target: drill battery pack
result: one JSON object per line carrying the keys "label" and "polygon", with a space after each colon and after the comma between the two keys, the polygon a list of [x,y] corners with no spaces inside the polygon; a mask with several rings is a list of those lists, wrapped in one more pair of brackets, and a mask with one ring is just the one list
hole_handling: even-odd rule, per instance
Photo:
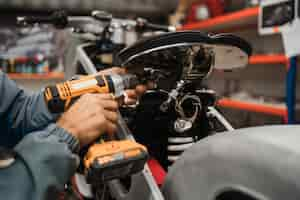
{"label": "drill battery pack", "polygon": [[128,176],[139,172],[143,170],[146,162],[148,158],[148,153],[146,147],[133,141],[129,140],[123,140],[121,141],[114,141],[97,144],[92,145],[89,150],[84,159],[84,162],[86,173],[87,182],[91,184],[95,183],[98,184],[102,184],[108,181],[116,179],[124,178]]}

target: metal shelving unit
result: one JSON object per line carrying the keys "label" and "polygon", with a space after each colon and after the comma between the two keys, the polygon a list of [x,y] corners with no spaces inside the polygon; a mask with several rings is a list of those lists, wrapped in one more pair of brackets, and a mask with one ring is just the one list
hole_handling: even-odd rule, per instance
{"label": "metal shelving unit", "polygon": [[18,80],[52,80],[56,79],[59,80],[63,80],[64,78],[64,73],[59,73],[51,72],[53,73],[41,74],[35,74],[17,73],[9,73],[8,75],[11,79]]}
{"label": "metal shelving unit", "polygon": [[258,7],[254,7],[256,8],[251,8],[236,12],[213,18],[207,20],[194,23],[186,24],[179,28],[179,30],[200,30],[210,32],[220,32],[220,31],[224,32],[244,29],[245,28],[251,28],[257,24],[257,18],[259,11]]}
{"label": "metal shelving unit", "polygon": [[227,98],[224,98],[218,101],[218,105],[223,107],[239,109],[246,110],[248,111],[261,113],[268,114],[285,118],[287,117],[287,111],[286,107],[282,106],[276,106],[269,104],[259,104],[259,103],[243,101],[235,100]]}
{"label": "metal shelving unit", "polygon": [[262,64],[282,64],[286,66],[290,65],[289,64],[289,60],[286,56],[282,54],[277,54],[279,55],[255,55],[251,56],[249,60],[249,64],[253,65]]}

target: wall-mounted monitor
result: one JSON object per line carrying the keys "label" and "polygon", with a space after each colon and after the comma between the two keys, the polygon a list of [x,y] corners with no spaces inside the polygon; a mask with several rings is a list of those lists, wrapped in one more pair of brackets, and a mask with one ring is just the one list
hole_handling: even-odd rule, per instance
{"label": "wall-mounted monitor", "polygon": [[298,0],[263,0],[260,5],[259,20],[259,33],[262,34],[271,34],[278,33],[286,31],[289,31],[295,22],[298,15]]}

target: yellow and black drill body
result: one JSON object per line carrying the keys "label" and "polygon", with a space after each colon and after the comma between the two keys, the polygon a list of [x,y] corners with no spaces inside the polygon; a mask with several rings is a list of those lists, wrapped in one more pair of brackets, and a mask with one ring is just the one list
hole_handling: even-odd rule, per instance
{"label": "yellow and black drill body", "polygon": [[[102,143],[97,143],[89,147],[88,151],[84,158],[84,165],[87,181],[91,184],[101,184],[113,179],[123,178],[129,175],[137,173],[143,169],[148,157],[147,149],[142,145],[130,140],[123,140],[119,141],[113,141]],[[117,98],[123,95],[125,89],[135,88],[138,83],[137,79],[135,75],[97,75],[83,76],[76,80],[72,80],[57,84],[57,85],[46,87],[45,92],[45,100],[51,113],[61,113],[67,110],[74,101],[84,94],[91,93],[111,93]]]}
{"label": "yellow and black drill body", "polygon": [[49,86],[45,88],[45,98],[47,105],[49,109],[52,113],[60,113],[66,111],[73,102],[78,98],[84,94],[91,93],[112,93],[115,97],[119,97],[123,95],[124,90],[128,89],[133,88],[137,85],[138,81],[135,75],[119,75],[115,74],[111,75],[95,75],[83,76],[76,80],[72,80],[57,84],[53,86]]}

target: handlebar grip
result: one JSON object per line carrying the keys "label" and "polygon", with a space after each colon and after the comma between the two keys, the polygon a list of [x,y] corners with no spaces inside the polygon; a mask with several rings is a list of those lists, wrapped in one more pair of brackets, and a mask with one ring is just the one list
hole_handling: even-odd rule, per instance
{"label": "handlebar grip", "polygon": [[18,17],[17,19],[17,23],[20,25],[29,25],[38,23],[51,24],[52,24],[52,18],[48,17],[44,17],[38,16],[40,17],[31,16],[27,16],[25,17]]}
{"label": "handlebar grip", "polygon": [[68,24],[68,16],[66,12],[62,11],[58,11],[49,16],[37,16],[39,17],[32,16],[18,17],[17,20],[17,24],[20,25],[24,25],[22,26],[37,24],[35,23],[42,24],[51,24],[55,26],[57,28],[65,28]]}

